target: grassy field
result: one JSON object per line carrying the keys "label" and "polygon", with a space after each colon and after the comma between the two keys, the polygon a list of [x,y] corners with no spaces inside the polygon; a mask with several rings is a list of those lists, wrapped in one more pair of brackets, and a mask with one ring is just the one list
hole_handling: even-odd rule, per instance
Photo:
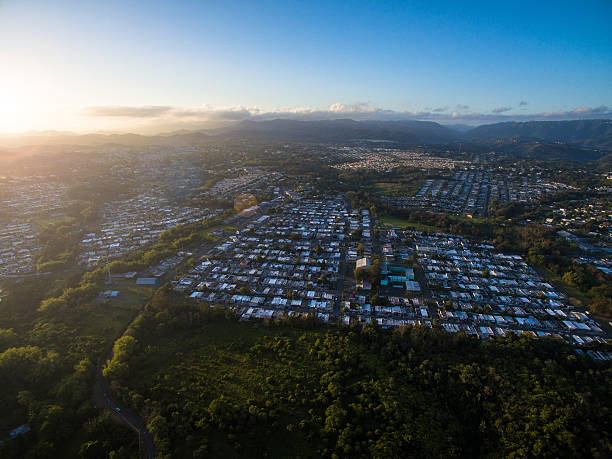
{"label": "grassy field", "polygon": [[219,236],[213,236],[211,233],[222,230],[223,231],[232,231],[236,229],[236,227],[232,225],[228,225],[222,224],[224,225],[218,225],[208,229],[204,230],[199,233],[202,238],[213,241],[217,241],[221,239]]}
{"label": "grassy field", "polygon": [[475,217],[469,217],[461,215],[453,215],[452,217],[456,220],[463,222],[480,223],[485,223],[487,220],[485,218]]}
{"label": "grassy field", "polygon": [[373,184],[373,191],[378,194],[388,196],[414,196],[422,186],[423,180],[413,180],[408,182],[406,181],[377,182]]}
{"label": "grassy field", "polygon": [[410,229],[418,231],[427,232],[442,232],[442,229],[437,227],[423,224],[395,217],[385,216],[379,218],[379,222],[383,225],[394,227],[398,227],[404,229]]}

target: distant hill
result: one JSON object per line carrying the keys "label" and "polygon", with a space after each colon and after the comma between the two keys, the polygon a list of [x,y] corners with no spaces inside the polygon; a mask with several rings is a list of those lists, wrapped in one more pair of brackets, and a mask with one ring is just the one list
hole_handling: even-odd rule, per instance
{"label": "distant hill", "polygon": [[453,131],[464,133],[474,128],[474,126],[465,124],[447,124],[445,126]]}
{"label": "distant hill", "polygon": [[489,148],[526,157],[540,159],[559,159],[575,161],[587,161],[599,159],[604,154],[612,151],[612,120],[507,122],[480,126],[463,132],[466,126],[456,125],[450,127],[429,121],[356,121],[349,119],[306,121],[286,119],[256,121],[247,120],[222,128],[192,131],[184,130],[152,136],[134,134],[100,133],[79,135],[68,133],[33,133],[16,136],[0,135],[0,147],[11,148],[35,145],[86,145],[90,146],[107,145],[145,146],[149,145],[178,146],[195,146],[234,140],[243,140],[248,142],[345,143],[360,141],[390,142],[405,146],[417,144],[444,145],[460,142],[480,148],[485,152]]}
{"label": "distant hill", "polygon": [[599,120],[548,121],[512,122],[506,122],[479,126],[468,131],[463,134],[466,139],[475,139],[484,141],[503,139],[536,140],[546,142],[558,142],[569,143],[607,150],[612,150],[612,120],[606,119]]}
{"label": "distant hill", "polygon": [[519,123],[514,122],[485,125],[466,130],[464,125],[445,126],[429,121],[357,121],[344,119],[318,121],[276,120],[265,121],[244,121],[232,126],[208,132],[211,136],[220,137],[242,138],[248,140],[310,142],[349,142],[359,140],[382,140],[407,144],[441,144],[460,141],[473,141],[498,147],[503,146],[504,151],[513,152],[522,156],[546,159],[556,158],[581,161],[597,159],[602,154],[590,150],[594,148],[612,152],[612,120],[542,121]]}
{"label": "distant hill", "polygon": [[609,153],[598,160],[597,164],[599,168],[606,169],[612,169],[612,153]]}
{"label": "distant hill", "polygon": [[303,121],[284,119],[274,119],[276,120],[258,121],[246,120],[232,126],[213,131],[218,135],[236,137],[254,140],[278,141],[313,142],[349,142],[359,140],[378,140],[408,143],[441,143],[456,140],[457,134],[446,127],[434,122],[424,121],[356,121],[349,119],[326,120],[316,121]]}
{"label": "distant hill", "polygon": [[495,150],[518,156],[527,159],[572,161],[577,162],[596,161],[603,157],[606,153],[600,150],[573,144],[563,143],[555,143],[521,140],[523,141],[497,141],[494,147]]}

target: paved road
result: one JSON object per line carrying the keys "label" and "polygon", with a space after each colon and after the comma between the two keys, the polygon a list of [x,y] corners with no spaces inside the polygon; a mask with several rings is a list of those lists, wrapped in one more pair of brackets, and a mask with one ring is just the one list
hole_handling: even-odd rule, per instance
{"label": "paved road", "polygon": [[[138,416],[134,413],[121,406],[113,399],[108,382],[104,376],[103,371],[107,365],[107,361],[112,360],[113,354],[112,349],[97,371],[94,387],[94,399],[97,407],[108,409],[113,417],[137,432],[139,439],[139,450],[141,458],[152,459],[156,457],[156,448],[154,442],[153,435],[147,430],[145,422]],[[205,244],[194,253],[198,257],[212,248],[216,243],[210,242]],[[170,270],[161,278],[165,280],[175,276],[175,270]]]}
{"label": "paved road", "polygon": [[[154,443],[153,436],[147,429],[144,421],[135,414],[124,408],[121,408],[117,402],[112,398],[108,383],[102,372],[106,366],[106,362],[98,369],[94,389],[94,396],[97,406],[106,408],[110,411],[113,417],[136,431],[139,437],[139,448],[140,456],[146,459],[152,459],[156,457],[156,448]],[[112,359],[112,350],[107,359],[108,360]]]}

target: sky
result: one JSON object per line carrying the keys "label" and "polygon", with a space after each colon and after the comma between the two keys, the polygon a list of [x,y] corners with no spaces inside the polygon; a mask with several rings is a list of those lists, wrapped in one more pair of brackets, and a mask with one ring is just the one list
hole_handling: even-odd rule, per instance
{"label": "sky", "polygon": [[154,132],[215,126],[247,119],[293,118],[298,119],[424,119],[449,124],[478,124],[509,120],[610,118],[612,107],[612,0],[506,2],[438,1],[367,2],[320,1],[118,1],[0,0],[0,133],[45,130]]}

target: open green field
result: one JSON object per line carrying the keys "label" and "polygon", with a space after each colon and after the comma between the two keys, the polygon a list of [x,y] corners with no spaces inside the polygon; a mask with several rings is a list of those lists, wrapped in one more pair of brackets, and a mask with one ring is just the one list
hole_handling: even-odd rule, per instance
{"label": "open green field", "polygon": [[[111,337],[117,337],[134,316],[137,311],[142,308],[142,303],[138,302],[129,301],[109,300],[101,303],[92,305],[91,310],[88,315],[83,315],[74,318],[71,324],[77,329],[79,334],[88,335],[102,334]],[[112,340],[105,340],[108,344],[112,343]]]}
{"label": "open green field", "polygon": [[119,286],[119,290],[121,295],[128,300],[133,301],[144,301],[150,297],[152,292],[150,287],[136,285],[134,278],[131,280],[127,279],[120,281]]}
{"label": "open green field", "polygon": [[213,236],[211,233],[222,230],[225,231],[231,231],[236,229],[236,227],[232,225],[221,224],[201,231],[200,230],[199,234],[204,240],[217,241],[221,239],[219,236]]}
{"label": "open green field", "polygon": [[470,217],[462,215],[452,215],[452,218],[457,221],[463,222],[467,222],[481,224],[487,222],[487,218],[475,217]]}
{"label": "open green field", "polygon": [[397,227],[404,229],[410,229],[418,231],[427,232],[444,232],[441,228],[429,225],[427,225],[396,217],[387,216],[383,216],[378,219],[381,224],[386,226]]}
{"label": "open green field", "polygon": [[413,196],[419,191],[425,179],[414,179],[416,180],[404,181],[400,180],[396,181],[374,182],[371,187],[376,194],[387,196]]}

